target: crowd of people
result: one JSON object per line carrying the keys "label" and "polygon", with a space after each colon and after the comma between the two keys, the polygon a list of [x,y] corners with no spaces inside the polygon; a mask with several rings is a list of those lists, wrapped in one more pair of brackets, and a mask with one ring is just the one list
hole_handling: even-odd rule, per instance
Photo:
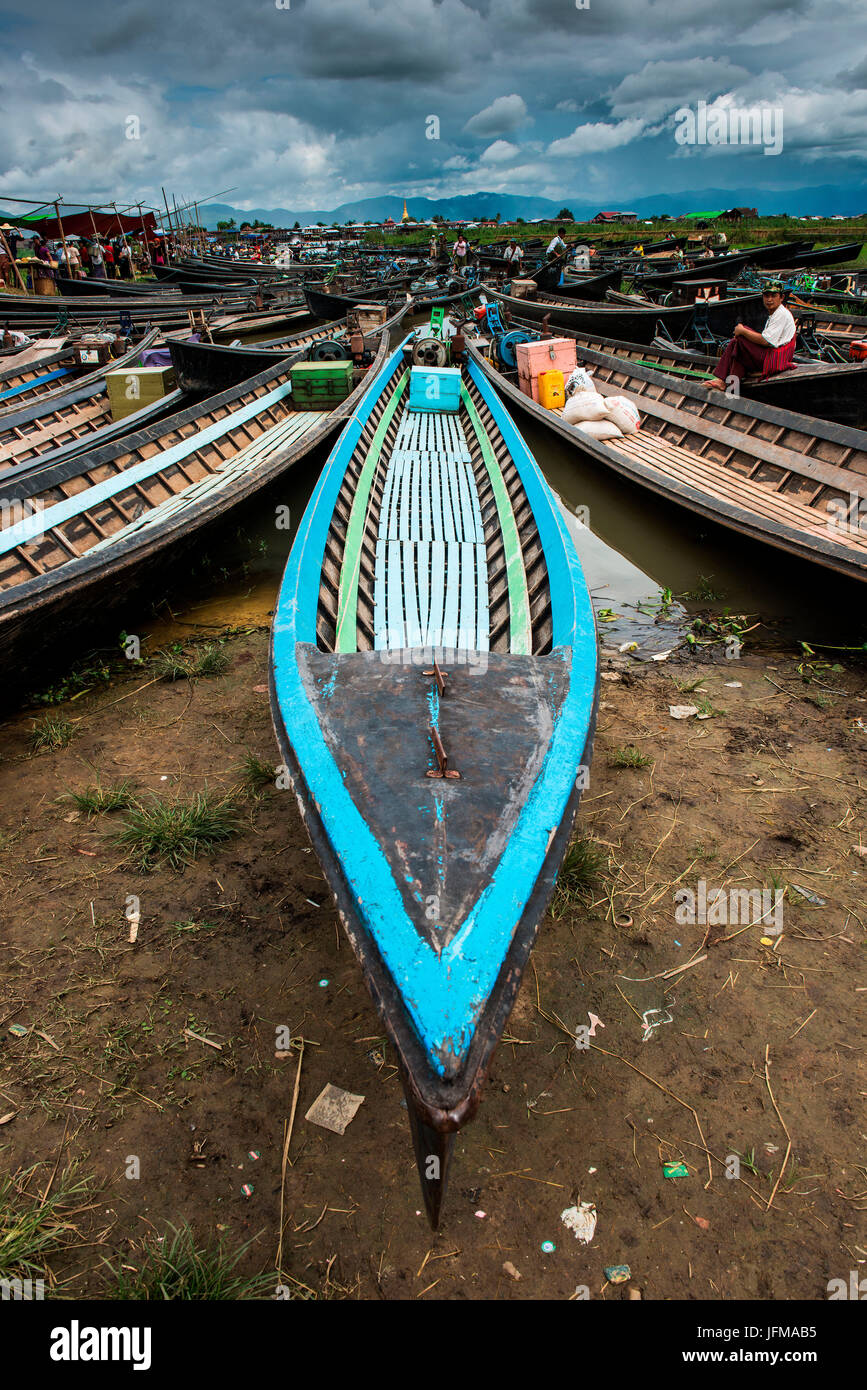
{"label": "crowd of people", "polygon": [[13,262],[20,262],[19,272],[31,269],[34,260],[41,262],[38,278],[55,280],[59,278],[104,280],[111,279],[131,281],[139,275],[148,275],[154,266],[164,266],[170,263],[171,249],[166,238],[150,236],[146,242],[136,237],[112,237],[95,235],[89,239],[71,236],[46,239],[38,233],[31,238],[22,236],[20,231],[7,224],[1,228],[5,245],[0,240],[0,277],[9,287],[18,286]]}

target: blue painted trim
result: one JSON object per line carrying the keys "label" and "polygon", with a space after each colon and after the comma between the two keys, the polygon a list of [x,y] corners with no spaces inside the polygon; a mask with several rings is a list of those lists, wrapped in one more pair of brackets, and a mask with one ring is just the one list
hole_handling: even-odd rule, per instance
{"label": "blue painted trim", "polygon": [[54,371],[0,392],[0,401],[8,399],[51,381],[56,380],[70,373],[71,368],[59,368]]}
{"label": "blue painted trim", "polygon": [[[180,443],[154,455],[52,506],[40,511],[2,532],[0,536],[0,556],[26,543],[98,504],[182,460],[206,444],[222,436],[291,393],[292,385],[290,381],[234,411],[213,424],[183,439]],[[260,441],[255,439],[247,448],[254,449]]]}
{"label": "blue painted trim", "polygon": [[516,427],[477,372],[470,372],[509,443],[534,510],[548,560],[557,625],[557,644],[551,655],[553,679],[566,665],[571,684],[559,712],[543,767],[488,886],[452,942],[439,954],[422,940],[407,917],[402,898],[382,849],[344,785],[300,676],[296,656],[297,642],[315,643],[316,610],[325,542],[344,473],[372,404],[403,354],[399,347],[367,391],[330,456],[309,505],[287,564],[275,612],[273,635],[274,684],[284,722],[301,767],[313,807],[340,862],[361,919],[389,969],[433,1069],[442,1077],[454,1074],[466,1054],[550,845],[571,796],[591,722],[596,679],[596,637],[592,609],[578,559],[552,496]]}

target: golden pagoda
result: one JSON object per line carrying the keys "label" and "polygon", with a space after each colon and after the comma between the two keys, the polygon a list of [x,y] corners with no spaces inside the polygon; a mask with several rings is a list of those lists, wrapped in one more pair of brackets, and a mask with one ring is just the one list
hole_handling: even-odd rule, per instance
{"label": "golden pagoda", "polygon": [[406,199],[405,198],[401,221],[403,224],[407,224],[412,220],[408,212]]}

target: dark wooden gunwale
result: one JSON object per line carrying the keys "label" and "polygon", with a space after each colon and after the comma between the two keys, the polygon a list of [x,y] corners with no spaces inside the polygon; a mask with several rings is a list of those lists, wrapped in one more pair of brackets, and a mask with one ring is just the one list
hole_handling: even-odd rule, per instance
{"label": "dark wooden gunwale", "polygon": [[[608,445],[574,429],[553,412],[534,402],[487,360],[477,344],[470,342],[467,346],[473,358],[499,390],[536,419],[547,425],[586,455],[666,498],[740,533],[769,544],[841,574],[861,580],[867,579],[867,564],[846,548],[750,512],[747,508],[710,498],[691,486],[673,480]],[[810,437],[828,439],[864,454],[867,474],[867,433],[753,402],[728,400],[723,407],[703,390],[687,382],[678,382],[675,389],[711,408],[717,406],[737,415]],[[658,387],[660,396],[676,386],[663,374],[604,353],[583,348],[581,358]],[[853,471],[846,479],[847,467],[813,460],[820,469],[839,475],[832,487],[854,490],[865,474]],[[651,415],[655,398],[636,394],[636,402],[643,411]],[[697,412],[690,412],[683,425],[685,429],[702,423]],[[714,422],[705,420],[707,436],[713,437]],[[743,432],[743,448],[749,452],[750,435]],[[753,441],[767,446],[769,441],[758,439]],[[734,484],[740,475],[732,473]]]}

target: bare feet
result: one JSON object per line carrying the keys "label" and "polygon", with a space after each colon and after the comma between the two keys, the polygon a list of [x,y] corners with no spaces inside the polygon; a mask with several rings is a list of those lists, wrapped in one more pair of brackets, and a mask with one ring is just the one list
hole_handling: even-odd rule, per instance
{"label": "bare feet", "polygon": [[715,376],[707,380],[704,383],[708,389],[725,391],[725,383]]}

